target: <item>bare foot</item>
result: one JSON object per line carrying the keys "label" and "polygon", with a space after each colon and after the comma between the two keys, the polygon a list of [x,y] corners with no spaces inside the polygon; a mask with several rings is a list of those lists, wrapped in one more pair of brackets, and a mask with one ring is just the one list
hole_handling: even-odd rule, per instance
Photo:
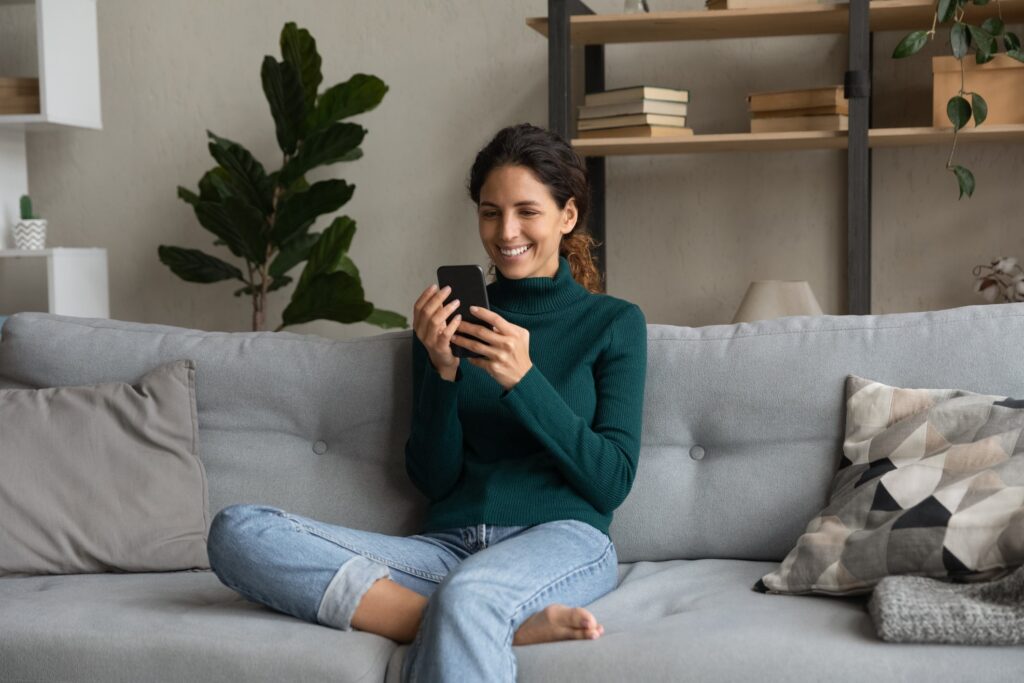
{"label": "bare foot", "polygon": [[514,636],[513,645],[524,645],[571,639],[595,639],[601,636],[604,630],[590,611],[580,607],[574,608],[559,604],[552,604],[533,614],[521,625]]}

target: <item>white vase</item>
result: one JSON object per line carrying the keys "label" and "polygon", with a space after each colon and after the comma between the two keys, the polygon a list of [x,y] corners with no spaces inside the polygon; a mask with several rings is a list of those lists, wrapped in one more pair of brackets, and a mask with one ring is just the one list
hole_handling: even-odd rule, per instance
{"label": "white vase", "polygon": [[19,221],[14,228],[14,239],[16,248],[27,250],[40,250],[45,248],[47,221],[46,219],[29,219]]}

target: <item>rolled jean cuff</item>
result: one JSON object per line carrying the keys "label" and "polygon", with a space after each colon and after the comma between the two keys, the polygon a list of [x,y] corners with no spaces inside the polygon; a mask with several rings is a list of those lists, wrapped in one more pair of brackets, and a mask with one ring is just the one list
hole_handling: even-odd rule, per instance
{"label": "rolled jean cuff", "polygon": [[318,623],[342,630],[352,630],[351,619],[361,599],[375,581],[391,576],[388,566],[357,555],[343,563],[330,582],[321,600],[317,613]]}

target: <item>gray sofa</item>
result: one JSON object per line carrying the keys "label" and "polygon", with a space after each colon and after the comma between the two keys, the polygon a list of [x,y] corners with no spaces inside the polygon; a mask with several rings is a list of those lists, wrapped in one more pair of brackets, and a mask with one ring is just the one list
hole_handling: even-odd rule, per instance
{"label": "gray sofa", "polygon": [[[598,641],[572,641],[515,648],[521,680],[539,681],[904,681],[1021,680],[1024,648],[884,643],[877,637],[863,598],[767,595],[750,589],[760,576],[774,569],[821,506],[840,454],[844,427],[844,379],[847,372],[901,386],[949,387],[1024,397],[1024,364],[1019,359],[1019,341],[1024,335],[1024,303],[906,314],[805,317],[698,328],[649,324],[649,359],[640,465],[631,495],[616,512],[611,532],[620,560],[620,586],[590,606],[606,630]],[[21,313],[7,320],[0,345],[0,388],[29,388],[135,380],[159,363],[184,357],[195,360],[202,458],[208,474],[210,516],[228,504],[260,502],[330,522],[399,535],[414,534],[427,504],[404,473],[403,449],[410,418],[411,329],[344,341],[285,333],[211,333],[165,326]],[[209,681],[396,681],[406,646],[364,631],[344,632],[295,619],[238,596],[207,570],[160,573],[52,575],[0,579],[0,680]]]}

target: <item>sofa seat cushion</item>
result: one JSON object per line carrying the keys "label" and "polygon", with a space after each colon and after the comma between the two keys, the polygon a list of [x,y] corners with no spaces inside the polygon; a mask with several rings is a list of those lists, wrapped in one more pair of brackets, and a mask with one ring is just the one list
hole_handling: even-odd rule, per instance
{"label": "sofa seat cushion", "polygon": [[396,642],[370,633],[339,630],[306,622],[245,599],[219,582],[210,570],[151,573],[106,573],[0,578],[0,681],[369,681],[381,681]]}
{"label": "sofa seat cushion", "polygon": [[[750,589],[754,582],[778,564],[752,561],[704,559],[620,564],[620,585],[588,607],[605,627],[605,634],[597,641],[570,641],[515,647],[519,681],[658,681],[815,681],[950,681],[954,680],[1017,681],[1024,666],[1024,647],[944,646],[886,643],[877,637],[863,596],[847,597],[762,594]],[[397,683],[407,644],[398,646],[387,669],[387,682]]]}

